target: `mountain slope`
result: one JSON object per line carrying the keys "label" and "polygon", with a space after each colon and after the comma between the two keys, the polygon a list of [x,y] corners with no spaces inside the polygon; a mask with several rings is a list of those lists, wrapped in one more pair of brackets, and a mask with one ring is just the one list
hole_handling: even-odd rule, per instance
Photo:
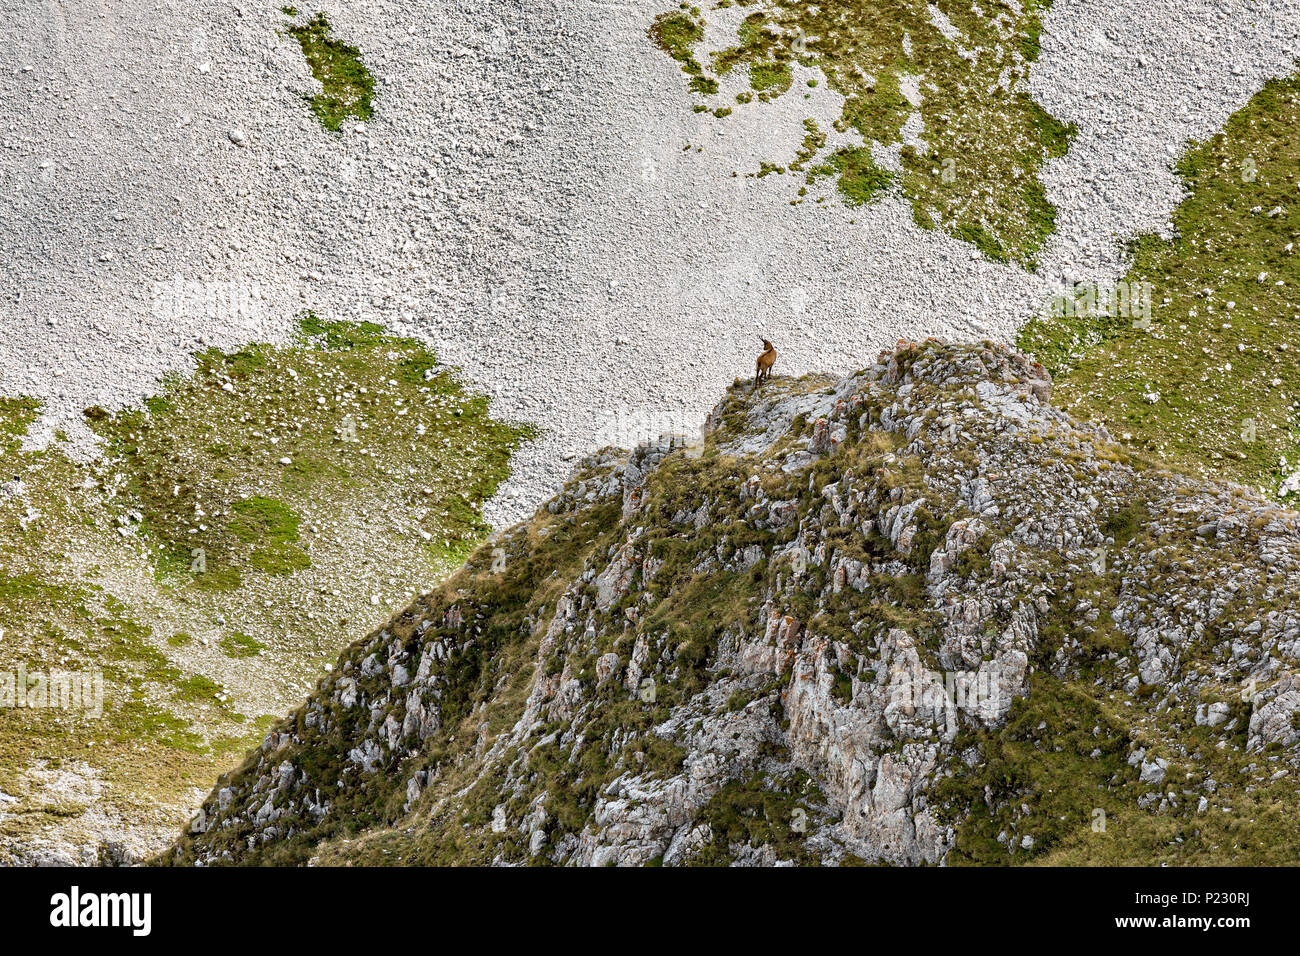
{"label": "mountain slope", "polygon": [[348,651],[307,702],[220,784],[164,863],[774,863],[1277,862],[1297,840],[1297,793],[1283,772],[1298,761],[1300,615],[1289,600],[1300,578],[1298,517],[1237,488],[1153,470],[1128,458],[1102,430],[1079,424],[1047,403],[1051,387],[1043,368],[997,346],[904,345],[850,378],[777,379],[758,393],[739,383],[711,413],[701,446],[671,440],[585,459],[557,499],[474,554],[461,572]]}
{"label": "mountain slope", "polygon": [[[1300,180],[1300,73],[1266,83],[1215,135],[1192,145],[1177,165],[1187,196],[1173,214],[1174,239],[1147,234],[1134,243],[1134,263],[1116,285],[1080,284],[1054,305],[1053,315],[1030,322],[1020,333],[1017,344],[1052,369],[1060,406],[1077,415],[1106,423],[1131,451],[1161,458],[1184,470],[1264,487],[1282,498],[1300,488],[1300,405],[1290,385],[1300,377],[1300,314],[1295,303],[1300,270],[1294,250],[1300,231],[1291,208]],[[1115,309],[1123,292],[1131,302],[1143,298],[1142,308]]]}
{"label": "mountain slope", "polygon": [[[385,334],[375,325],[325,321],[308,315],[293,346],[257,344],[229,354],[214,348],[197,354],[193,374],[172,376],[146,403],[113,413],[89,408],[85,417],[104,444],[99,460],[78,463],[64,440],[47,448],[27,447],[42,408],[33,398],[0,399],[0,863],[89,864],[101,856],[141,859],[162,850],[224,769],[264,736],[280,715],[303,699],[325,667],[360,633],[378,625],[425,587],[455,570],[489,531],[480,510],[508,474],[512,453],[533,431],[492,419],[486,402],[417,342]],[[99,689],[74,702],[48,690],[71,676]]]}

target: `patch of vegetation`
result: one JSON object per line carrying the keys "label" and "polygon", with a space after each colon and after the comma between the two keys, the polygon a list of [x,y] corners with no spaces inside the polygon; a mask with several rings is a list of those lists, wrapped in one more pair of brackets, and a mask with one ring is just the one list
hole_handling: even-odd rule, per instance
{"label": "patch of vegetation", "polygon": [[[8,458],[16,457],[29,427],[36,419],[40,410],[40,403],[28,397],[14,398],[0,397],[0,452]],[[10,477],[7,473],[1,472],[5,481]]]}
{"label": "patch of vegetation", "polygon": [[91,420],[128,481],[129,503],[139,510],[141,530],[152,546],[160,578],[177,586],[214,590],[238,589],[249,572],[287,576],[310,566],[312,543],[301,540],[306,527],[318,541],[346,513],[366,514],[383,501],[388,521],[403,519],[433,561],[452,561],[488,530],[476,510],[506,475],[510,453],[530,432],[490,420],[485,398],[466,394],[450,372],[438,369],[435,357],[414,340],[391,338],[373,325],[324,322],[310,313],[302,320],[303,345],[293,347],[251,346],[230,355],[213,349],[200,355],[194,377],[171,382],[160,403]]}
{"label": "patch of vegetation", "polygon": [[[1141,686],[1125,707],[1111,695],[1100,696],[1092,684],[1062,681],[1039,672],[1031,680],[1030,694],[1015,701],[1005,726],[997,731],[963,732],[958,745],[978,747],[979,758],[973,766],[960,765],[936,787],[936,796],[960,822],[956,847],[948,856],[949,865],[1000,865],[1010,863],[1064,866],[1097,865],[1286,865],[1300,830],[1294,810],[1294,786],[1262,754],[1245,752],[1244,732],[1250,709],[1231,689],[1223,692],[1235,700],[1231,714],[1236,731],[1160,721],[1134,715],[1135,706],[1160,711],[1158,688]],[[1162,754],[1170,763],[1163,785],[1140,783],[1138,763]]]}
{"label": "patch of vegetation", "polygon": [[[1133,244],[1134,263],[1117,288],[1129,301],[1083,286],[1068,308],[1055,305],[1056,315],[1028,323],[1018,345],[1044,363],[1055,376],[1054,401],[1077,416],[1105,423],[1111,434],[1136,453],[1200,475],[1225,477],[1272,492],[1300,466],[1300,317],[1295,301],[1300,275],[1295,246],[1300,239],[1296,200],[1300,172],[1300,77],[1270,81],[1207,142],[1193,143],[1177,167],[1189,194],[1173,214],[1174,240],[1144,235]],[[1148,317],[1133,310],[1145,290],[1151,306]]]}
{"label": "patch of vegetation", "polygon": [[759,62],[752,65],[750,71],[750,85],[755,91],[780,94],[787,91],[792,83],[792,76],[789,66],[783,62]]}
{"label": "patch of vegetation", "polygon": [[254,568],[271,574],[287,574],[310,567],[310,558],[294,544],[299,540],[300,518],[294,511],[275,499],[257,495],[234,502],[234,516],[230,524],[230,530],[242,543],[254,545],[248,560]]}
{"label": "patch of vegetation", "polygon": [[828,156],[825,163],[809,171],[808,181],[811,185],[820,176],[837,176],[837,188],[847,206],[860,206],[874,201],[887,190],[893,179],[892,174],[877,167],[872,158],[870,150],[865,148],[848,147],[837,150]]}
{"label": "patch of vegetation", "polygon": [[[1055,212],[1037,175],[1047,159],[1064,155],[1076,129],[1056,120],[1034,101],[1025,87],[1030,67],[1036,59],[1047,0],[1033,0],[1017,6],[974,7],[954,2],[845,0],[827,4],[795,0],[755,0],[737,28],[735,44],[711,53],[706,69],[694,53],[704,34],[699,14],[679,10],[661,16],[650,29],[651,38],[684,66],[694,92],[711,96],[719,81],[743,69],[759,102],[767,102],[789,91],[796,66],[820,71],[832,89],[846,97],[836,132],[861,135],[862,145],[845,151],[856,157],[843,168],[834,168],[845,204],[856,205],[892,184],[879,169],[863,180],[872,147],[898,148],[903,171],[896,184],[910,202],[916,222],[972,243],[991,259],[1034,267],[1038,251],[1055,227]],[[924,123],[923,139],[934,146],[925,153],[901,144],[903,127],[915,115]],[[744,91],[735,98],[742,105],[755,97]]]}
{"label": "patch of vegetation", "polygon": [[[152,629],[101,588],[84,582],[58,581],[58,570],[16,576],[9,572],[22,557],[0,548],[0,620],[5,621],[5,638],[0,643],[0,672],[12,675],[24,669],[29,677],[21,692],[40,695],[42,683],[70,688],[72,692],[36,707],[0,706],[0,788],[18,800],[0,821],[0,860],[12,840],[40,840],[49,828],[77,828],[99,785],[110,786],[117,810],[135,804],[157,808],[173,801],[187,801],[189,787],[209,785],[222,758],[212,746],[212,736],[243,721],[225,702],[220,684],[173,661],[154,644]],[[43,773],[65,767],[71,779],[83,778],[86,797],[79,805],[49,803],[41,786]],[[0,539],[10,540],[6,509],[0,509]],[[140,822],[155,818],[151,810]]]}
{"label": "patch of vegetation", "polygon": [[[936,799],[952,803],[960,823],[956,846],[947,859],[950,864],[1000,865],[1049,851],[1069,836],[1091,829],[1095,810],[1136,803],[1137,773],[1126,764],[1129,743],[1122,724],[1106,715],[1085,689],[1072,686],[1040,673],[1032,678],[1028,696],[1017,698],[1004,726],[996,731],[964,731],[957,748],[979,745],[981,760],[973,767],[963,766],[936,786]],[[1022,847],[1025,836],[1033,842]]]}
{"label": "patch of vegetation", "polygon": [[704,38],[704,22],[697,9],[688,8],[658,15],[646,32],[652,41],[681,65],[684,72],[693,77],[701,77],[704,70],[694,55],[694,47]]}
{"label": "patch of vegetation", "polygon": [[379,326],[326,321],[308,314],[296,344],[203,352],[192,376],[168,376],[161,394],[122,412],[87,409],[86,421],[105,441],[105,456],[93,465],[76,464],[58,449],[22,451],[21,440],[41,409],[28,398],[0,398],[0,480],[22,477],[21,493],[0,495],[0,669],[103,671],[103,718],[72,710],[4,709],[0,714],[0,789],[20,798],[22,809],[0,820],[0,859],[10,841],[47,839],[51,832],[92,842],[101,838],[80,817],[41,812],[40,765],[86,766],[113,812],[170,830],[181,825],[195,786],[207,790],[220,768],[259,741],[268,721],[249,721],[243,713],[285,712],[302,699],[341,646],[453,569],[487,531],[478,509],[507,474],[510,454],[532,431],[492,420],[484,398],[469,392],[417,342],[388,336]]}
{"label": "patch of vegetation", "polygon": [[265,649],[264,645],[247,635],[239,632],[230,632],[221,639],[220,646],[226,655],[233,658],[244,658],[256,656]]}
{"label": "patch of vegetation", "polygon": [[[313,111],[326,129],[339,133],[345,119],[350,116],[363,121],[369,119],[373,112],[374,78],[365,65],[357,48],[333,36],[331,26],[324,13],[318,13],[305,23],[288,27],[287,32],[297,39],[314,77],[321,84],[322,92],[307,98]],[[297,16],[290,6],[283,9],[290,16]]]}
{"label": "patch of vegetation", "polygon": [[727,783],[696,816],[696,824],[707,824],[712,834],[712,842],[690,862],[700,866],[727,865],[732,858],[731,846],[770,847],[777,858],[805,865],[816,863],[816,858],[805,849],[805,837],[814,820],[816,811],[826,801],[812,778],[802,771],[795,770],[772,778],[761,770],[745,779]]}

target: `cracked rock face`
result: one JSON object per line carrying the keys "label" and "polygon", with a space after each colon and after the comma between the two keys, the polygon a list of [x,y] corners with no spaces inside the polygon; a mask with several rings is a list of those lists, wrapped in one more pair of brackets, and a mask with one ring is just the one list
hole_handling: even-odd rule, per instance
{"label": "cracked rock face", "polygon": [[[459,574],[348,650],[314,693],[206,801],[201,818],[160,863],[388,862],[617,865],[1018,862],[1086,852],[1097,812],[1144,815],[1126,831],[1137,856],[1174,843],[1162,831],[1234,792],[1247,795],[1298,762],[1300,616],[1290,599],[1300,581],[1298,517],[1234,488],[1149,470],[1127,459],[1102,432],[1050,406],[1050,379],[1039,365],[994,345],[906,344],[850,378],[816,377],[734,387],[709,415],[703,447],[666,439],[630,453],[606,450],[581,462],[560,496],[474,554]],[[1186,849],[1212,857],[1220,845],[1209,838]]]}

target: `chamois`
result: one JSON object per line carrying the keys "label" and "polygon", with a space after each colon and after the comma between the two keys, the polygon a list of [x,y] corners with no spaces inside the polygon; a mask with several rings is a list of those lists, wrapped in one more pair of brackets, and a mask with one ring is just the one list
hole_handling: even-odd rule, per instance
{"label": "chamois", "polygon": [[764,350],[757,358],[754,384],[755,388],[770,377],[772,365],[777,357],[777,353],[771,342],[765,339],[761,339]]}

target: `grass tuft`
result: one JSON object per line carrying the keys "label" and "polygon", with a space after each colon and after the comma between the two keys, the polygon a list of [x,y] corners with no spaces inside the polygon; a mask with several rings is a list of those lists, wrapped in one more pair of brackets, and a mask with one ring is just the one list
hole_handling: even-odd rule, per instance
{"label": "grass tuft", "polygon": [[[324,13],[319,13],[306,23],[289,27],[287,32],[297,39],[314,77],[321,83],[322,92],[307,98],[311,108],[325,128],[333,132],[339,132],[345,119],[350,116],[360,120],[368,120],[373,112],[374,78],[364,64],[358,49],[332,36],[331,26]],[[290,16],[297,16],[292,7],[285,7],[284,12]]]}

